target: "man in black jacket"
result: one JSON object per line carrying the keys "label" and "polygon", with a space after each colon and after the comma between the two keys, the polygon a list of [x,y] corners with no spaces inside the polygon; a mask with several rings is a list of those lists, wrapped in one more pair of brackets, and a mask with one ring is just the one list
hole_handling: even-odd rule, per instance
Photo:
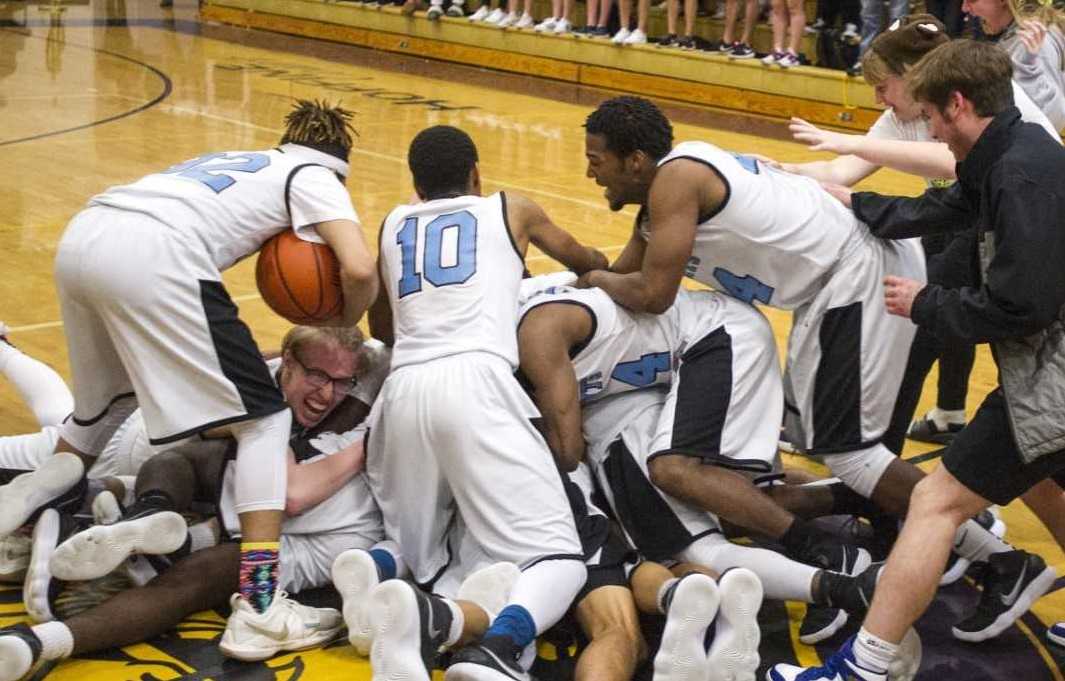
{"label": "man in black jacket", "polygon": [[[959,161],[957,185],[908,199],[830,188],[878,237],[898,239],[972,226],[971,236],[954,242],[948,250],[952,263],[970,268],[975,286],[951,289],[890,276],[884,279],[888,312],[908,317],[944,340],[991,344],[1002,383],[986,399],[968,427],[957,436],[942,457],[942,465],[916,486],[903,530],[883,572],[863,629],[820,668],[809,670],[778,664],[769,673],[769,681],[793,681],[801,672],[810,671],[803,679],[883,681],[906,631],[931,603],[958,525],[992,503],[1007,504],[1040,481],[1065,469],[1065,268],[1065,233],[1060,226],[1065,210],[1065,151],[1037,126],[1021,122],[1010,88],[1011,64],[1006,54],[971,41],[954,41],[932,51],[909,76],[911,92],[922,107],[935,137],[946,143]],[[1051,586],[1057,574],[1037,556],[1018,551],[992,555],[981,605],[974,616],[954,628],[956,638],[984,641],[988,630],[1008,626]]]}

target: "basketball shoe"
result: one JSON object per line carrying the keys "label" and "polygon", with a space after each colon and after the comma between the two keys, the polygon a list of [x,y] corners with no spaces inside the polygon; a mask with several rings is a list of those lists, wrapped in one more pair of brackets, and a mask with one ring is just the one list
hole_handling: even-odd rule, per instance
{"label": "basketball shoe", "polygon": [[9,483],[0,488],[0,537],[7,536],[24,525],[44,506],[78,506],[85,489],[84,466],[80,458],[71,453],[59,452],[48,458],[35,470],[18,475]]}
{"label": "basketball shoe", "polygon": [[689,679],[706,679],[709,674],[709,665],[704,643],[707,630],[717,614],[721,598],[717,584],[708,576],[698,573],[691,573],[676,581],[663,598],[666,618],[659,649],[654,659],[654,681],[683,681]]}
{"label": "basketball shoe", "polygon": [[350,643],[361,656],[369,655],[373,637],[373,631],[368,613],[369,599],[372,592],[381,582],[380,572],[370,553],[361,549],[351,549],[340,554],[334,562],[331,572],[335,587],[341,596],[343,617],[348,629]]}
{"label": "basketball shoe", "polygon": [[401,679],[409,681],[429,681],[432,669],[437,666],[439,655],[449,635],[453,619],[450,607],[442,598],[427,594],[411,584],[401,580],[388,580],[376,587],[370,597],[370,616],[373,628],[373,640],[370,657],[374,681]]}
{"label": "basketball shoe", "polygon": [[239,594],[234,594],[231,598],[232,611],[219,644],[220,650],[228,657],[244,661],[262,661],[281,652],[301,650],[321,645],[332,639],[343,627],[343,618],[337,610],[330,608],[316,608],[303,605],[289,598],[285,591],[277,591],[269,608],[260,614]]}
{"label": "basketball shoe", "polygon": [[7,536],[0,539],[0,582],[17,584],[22,582],[29,565],[32,547],[32,540],[30,536],[20,531]]}
{"label": "basketball shoe", "polygon": [[0,681],[18,681],[29,674],[42,660],[42,645],[40,640],[27,625],[21,623],[12,626],[0,628]]}
{"label": "basketball shoe", "polygon": [[1065,622],[1058,622],[1050,627],[1047,632],[1047,637],[1049,641],[1059,646],[1065,647]]}
{"label": "basketball shoe", "polygon": [[179,550],[187,541],[188,531],[186,522],[181,515],[170,511],[159,511],[152,509],[141,515],[126,518],[109,525],[97,525],[74,535],[57,547],[51,561],[52,572],[57,578],[69,581],[82,581],[102,577],[119,567],[132,555],[165,555]]}
{"label": "basketball shoe", "polygon": [[760,662],[758,650],[760,639],[760,629],[756,618],[763,599],[763,590],[761,582],[753,572],[744,568],[735,568],[726,571],[717,581],[721,598],[714,624],[714,637],[708,652],[708,681],[737,681],[743,679],[753,679]]}
{"label": "basketball shoe", "polygon": [[837,652],[825,661],[824,666],[805,668],[787,664],[778,664],[770,668],[766,675],[767,681],[844,681],[887,681],[888,676],[886,671],[878,671],[861,666],[855,659],[852,648],[855,637],[850,637]]}
{"label": "basketball shoe", "polygon": [[445,674],[445,681],[531,681],[531,676],[518,664],[524,650],[505,636],[495,636],[483,639],[480,643],[461,648],[453,654],[451,663]]}
{"label": "basketball shoe", "polygon": [[1058,576],[1054,568],[1046,565],[1040,556],[1021,550],[1008,552],[991,554],[983,581],[983,592],[975,613],[951,628],[955,638],[970,642],[979,642],[996,637],[1015,622],[1019,617],[1029,610],[1033,603],[1048,591]]}

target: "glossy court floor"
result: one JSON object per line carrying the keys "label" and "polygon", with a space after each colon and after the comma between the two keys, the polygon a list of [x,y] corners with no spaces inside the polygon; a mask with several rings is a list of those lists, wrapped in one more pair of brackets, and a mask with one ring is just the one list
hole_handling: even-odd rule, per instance
{"label": "glossy court floor", "polygon": [[[598,187],[584,176],[582,120],[604,93],[467,68],[439,66],[404,57],[336,45],[199,23],[195,3],[164,12],[151,3],[92,0],[90,4],[61,6],[0,1],[0,315],[18,346],[67,374],[65,341],[52,280],[53,249],[66,222],[93,193],[209,151],[266,148],[278,142],[283,116],[295,96],[340,100],[357,112],[358,139],[348,185],[370,244],[386,211],[413,194],[405,165],[406,146],[414,134],[430,124],[445,123],[465,128],[479,145],[485,189],[524,193],[542,204],[556,221],[588,243],[615,255],[627,237],[633,214],[608,212]],[[47,679],[369,679],[369,666],[344,645],[282,657],[252,667],[223,661],[210,641],[220,635],[224,619],[213,611],[190,619],[173,634],[146,644],[65,663],[45,674]],[[995,641],[974,647],[951,640],[948,624],[975,604],[978,592],[965,582],[944,590],[919,628],[925,641],[925,662],[918,679],[1062,681],[1062,655],[1043,646],[1044,626],[1065,618],[1065,589],[1046,596],[1020,624]],[[720,128],[774,131],[733,118],[673,107],[677,139],[706,139],[731,150],[755,152],[787,161],[818,157],[775,134],[745,134]],[[796,631],[803,606],[767,602],[762,611],[764,661],[815,661],[840,641],[815,649],[798,644]],[[276,347],[286,327],[257,297],[252,258],[227,273],[226,283],[263,348]],[[1003,510],[1012,542],[1039,552],[1065,573],[1065,556],[1026,509],[1013,505]],[[0,435],[27,432],[38,427],[11,387],[0,380]],[[989,356],[982,351],[971,383],[970,413],[996,381]],[[918,193],[920,181],[883,171],[862,185],[885,192]],[[17,588],[0,591],[0,626],[25,619]],[[557,268],[539,253],[530,252],[529,267],[535,273]],[[781,343],[787,334],[788,316],[769,312]],[[922,456],[931,449],[910,444],[906,456]],[[921,409],[933,398],[927,390]],[[812,465],[790,457],[793,465]]]}

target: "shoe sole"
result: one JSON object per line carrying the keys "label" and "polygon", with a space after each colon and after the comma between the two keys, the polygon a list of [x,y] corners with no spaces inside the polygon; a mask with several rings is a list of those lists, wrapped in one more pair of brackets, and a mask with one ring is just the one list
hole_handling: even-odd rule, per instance
{"label": "shoe sole", "polygon": [[92,512],[95,523],[99,525],[111,525],[119,521],[123,515],[118,501],[112,492],[105,490],[95,497],[92,504]]}
{"label": "shoe sole", "polygon": [[457,591],[457,599],[473,602],[486,611],[491,622],[507,603],[514,585],[521,575],[521,571],[514,563],[502,562],[485,567],[470,574],[463,582]]}
{"label": "shoe sole", "polygon": [[333,564],[331,573],[335,587],[341,596],[343,604],[342,610],[345,623],[349,631],[349,641],[360,655],[368,657],[373,640],[373,630],[369,623],[366,611],[369,597],[378,583],[376,564],[368,552],[356,549],[343,552]]}
{"label": "shoe sole", "polygon": [[24,582],[31,556],[32,541],[29,537],[22,535],[10,535],[0,539],[0,544],[9,544],[5,547],[0,546],[0,574],[0,583],[20,585]]}
{"label": "shoe sole", "polygon": [[667,614],[659,650],[655,657],[653,681],[705,681],[708,673],[708,661],[704,645],[706,631],[718,613],[721,597],[717,584],[708,576],[697,574],[683,578],[676,589]]}
{"label": "shoe sole", "polygon": [[753,571],[743,568],[728,570],[719,580],[721,599],[716,622],[715,636],[708,655],[709,674],[706,681],[754,681],[760,661],[759,653],[760,633],[757,617],[763,598],[763,586]]}
{"label": "shoe sole", "polygon": [[370,652],[372,681],[430,681],[430,675],[421,657],[421,640],[419,610],[413,587],[399,580],[387,580],[374,589],[369,600],[370,617],[373,630],[373,642]]}
{"label": "shoe sole", "polygon": [[58,512],[53,509],[46,509],[39,518],[34,528],[31,558],[24,584],[23,601],[30,619],[37,624],[54,620],[49,601],[49,593],[53,576],[50,570],[50,560],[58,543],[60,528],[60,518]]}
{"label": "shoe sole", "polygon": [[887,678],[891,681],[913,681],[920,667],[923,655],[923,648],[921,640],[915,629],[911,627],[906,633],[899,645],[897,653],[888,668]]}
{"label": "shoe sole", "polygon": [[33,654],[26,642],[15,636],[0,636],[0,681],[17,681],[30,672],[34,663]]}
{"label": "shoe sole", "polygon": [[996,637],[1008,628],[1022,615],[1030,609],[1032,605],[1050,589],[1057,577],[1057,571],[1048,565],[1021,593],[1013,605],[997,617],[991,625],[981,631],[973,632],[964,632],[952,626],[952,633],[957,639],[969,642],[982,642]]}
{"label": "shoe sole", "polygon": [[836,618],[829,625],[814,633],[805,635],[800,635],[799,639],[801,643],[808,645],[812,645],[828,639],[835,635],[841,629],[845,626],[849,619],[849,615],[844,610],[838,610]]}
{"label": "shoe sole", "polygon": [[120,522],[113,525],[95,526],[73,536],[57,547],[51,561],[51,572],[57,578],[68,581],[83,581],[101,577],[117,569],[132,554],[164,555],[180,549],[187,536],[187,526],[183,516],[172,512],[161,512],[133,520]]}
{"label": "shoe sole", "polygon": [[49,457],[36,471],[20,476],[7,485],[0,488],[0,537],[7,536],[25,524],[39,508],[70,490],[83,478],[84,466],[79,458],[73,454],[62,452]]}

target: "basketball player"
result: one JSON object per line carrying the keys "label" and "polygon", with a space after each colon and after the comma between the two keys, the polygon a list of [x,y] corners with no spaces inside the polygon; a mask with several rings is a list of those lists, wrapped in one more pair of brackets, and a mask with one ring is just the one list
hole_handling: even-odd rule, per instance
{"label": "basketball player", "polygon": [[[776,170],[752,158],[733,155],[705,142],[686,142],[672,149],[672,127],[652,102],[631,96],[605,101],[585,122],[588,175],[606,188],[605,196],[615,211],[630,203],[642,206],[630,241],[610,271],[597,270],[581,277],[583,285],[603,288],[616,302],[634,311],[665,312],[673,302],[685,274],[752,304],[756,302],[795,312],[786,358],[787,438],[806,453],[822,455],[830,470],[853,490],[899,518],[905,515],[911,492],[924,473],[896,456],[879,442],[889,422],[915,326],[887,313],[880,286],[886,275],[924,281],[924,264],[919,245],[911,241],[881,241],[812,179]],[[970,560],[986,560],[991,554],[1013,551],[1010,546],[972,520],[958,528],[956,552]],[[971,619],[954,627],[985,638],[999,634],[1023,613],[1008,608],[1010,616],[989,622]]]}
{"label": "basketball player", "polygon": [[256,251],[269,237],[291,228],[306,239],[328,243],[340,264],[345,303],[337,324],[354,325],[374,298],[377,286],[372,259],[344,184],[352,138],[350,112],[300,100],[286,119],[286,130],[277,149],[206,154],[98,195],[70,222],[57,250],[56,273],[59,300],[68,341],[75,399],[74,416],[63,425],[56,456],[46,464],[39,486],[9,485],[0,489],[0,535],[6,535],[24,523],[36,509],[70,487],[136,405],[140,406],[153,445],[171,444],[193,436],[229,436],[237,439],[236,508],[241,517],[243,549],[239,593],[249,607],[235,608],[229,625],[236,631],[251,622],[275,630],[270,621],[287,613],[287,604],[271,609],[277,591],[278,542],[285,497],[285,445],[292,417],[255,344],[222,283],[221,272]]}
{"label": "basketball player", "polygon": [[[509,561],[523,568],[507,603],[478,642],[455,651],[446,677],[451,681],[528,678],[517,659],[534,638],[561,617],[584,582],[586,573],[572,515],[549,449],[530,421],[538,412],[512,374],[518,363],[515,325],[525,252],[530,242],[573,271],[584,272],[607,264],[602,253],[582,246],[551,222],[538,206],[522,196],[500,193],[482,197],[476,146],[465,132],[445,125],[422,130],[410,144],[408,160],[420,204],[396,206],[383,223],[380,238],[379,270],[384,289],[369,317],[375,337],[394,340],[392,370],[370,415],[366,474],[382,510],[387,535],[398,544],[416,582],[428,586],[446,574],[451,555],[447,547],[450,525],[461,520],[470,541],[492,561]],[[451,601],[434,597],[428,607],[411,590],[394,589],[374,610],[379,623],[370,655],[375,677],[400,670],[426,679],[434,660],[422,657],[422,651],[454,646],[463,630],[463,612]]]}
{"label": "basketball player", "polygon": [[[65,621],[0,629],[0,681],[13,681],[36,663],[143,641],[166,632],[192,612],[223,606],[235,587],[241,566],[238,544],[228,541],[219,545],[217,536],[200,525],[186,529],[178,511],[186,510],[193,499],[218,499],[224,537],[239,535],[240,526],[235,509],[235,464],[226,462],[227,443],[219,440],[163,452],[147,461],[138,476],[136,500],[115,524],[97,526],[73,537],[59,547],[51,563],[69,579],[91,579],[110,572],[131,553],[143,553],[150,545],[173,541],[175,517],[181,531],[174,553],[151,560],[162,572],[141,588],[132,589]],[[269,362],[281,390],[292,402],[295,424],[290,442],[288,516],[283,523],[280,586],[293,591],[327,585],[333,559],[351,547],[383,550],[380,516],[361,475],[363,430],[350,418],[346,423],[326,417],[352,402],[372,403],[388,365],[388,353],[379,348],[367,352],[358,329],[296,327],[285,336],[281,357]],[[277,622],[284,636],[245,623],[236,631],[228,626],[221,643],[224,653],[244,660],[264,659],[280,651],[311,646],[328,640],[342,624],[339,612],[287,602]],[[47,593],[51,575],[30,577],[43,584],[36,607],[28,607],[31,613],[48,613]],[[250,607],[235,594],[230,600],[233,610]],[[55,512],[49,509],[38,524]]]}

